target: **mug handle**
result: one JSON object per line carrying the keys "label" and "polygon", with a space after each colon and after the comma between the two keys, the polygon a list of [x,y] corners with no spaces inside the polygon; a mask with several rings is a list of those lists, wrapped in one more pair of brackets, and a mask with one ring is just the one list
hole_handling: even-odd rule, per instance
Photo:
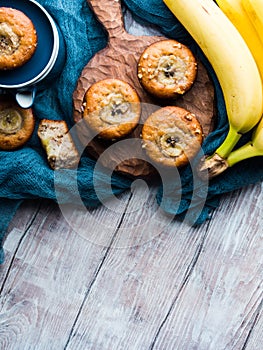
{"label": "mug handle", "polygon": [[34,86],[33,88],[24,90],[17,90],[15,94],[15,96],[16,100],[20,107],[26,109],[32,107],[32,106],[34,102],[36,92],[36,88]]}

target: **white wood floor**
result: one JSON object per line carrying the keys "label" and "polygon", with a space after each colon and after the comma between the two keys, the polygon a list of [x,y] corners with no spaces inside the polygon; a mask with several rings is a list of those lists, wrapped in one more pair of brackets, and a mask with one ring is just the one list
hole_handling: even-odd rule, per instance
{"label": "white wood floor", "polygon": [[145,194],[123,194],[115,212],[104,207],[88,212],[88,221],[79,211],[68,208],[61,209],[55,204],[47,200],[27,201],[18,211],[9,228],[9,234],[5,242],[6,261],[0,271],[1,292],[0,303],[0,349],[33,350],[53,349],[110,350],[121,349],[142,350],[146,349],[205,350],[261,350],[263,337],[262,289],[263,237],[263,204],[262,184],[258,184],[225,196],[209,221],[196,229],[165,217],[159,224],[147,225],[147,229],[135,229],[139,224],[150,223],[152,214],[156,211],[155,190],[151,191],[145,206],[140,203]]}

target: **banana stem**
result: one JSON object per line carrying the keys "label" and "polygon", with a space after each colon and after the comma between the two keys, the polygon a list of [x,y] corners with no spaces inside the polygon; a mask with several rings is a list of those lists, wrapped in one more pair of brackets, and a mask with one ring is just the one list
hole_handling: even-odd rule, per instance
{"label": "banana stem", "polygon": [[[228,157],[231,153],[234,147],[242,136],[242,134],[237,132],[234,128],[230,125],[228,133],[224,141],[212,155],[204,158],[199,165],[198,171],[200,178],[206,178],[210,179],[220,174],[226,170],[230,166],[228,161]],[[234,157],[233,160],[234,162]]]}
{"label": "banana stem", "polygon": [[198,170],[199,176],[202,178],[206,178],[211,179],[225,171],[228,168],[243,160],[257,156],[263,156],[263,152],[255,147],[251,141],[250,142],[230,153],[226,159],[221,157],[216,152],[213,156],[205,158],[201,163]]}
{"label": "banana stem", "polygon": [[241,138],[242,134],[238,132],[230,125],[229,131],[224,141],[215,152],[217,154],[221,157],[221,158],[226,159],[233,149],[239,140]]}
{"label": "banana stem", "polygon": [[227,159],[228,166],[231,167],[235,164],[243,160],[257,156],[261,156],[263,155],[262,151],[257,150],[253,145],[253,143],[252,142],[248,142],[248,143],[236,150],[230,153]]}
{"label": "banana stem", "polygon": [[216,153],[213,156],[204,158],[201,161],[198,168],[197,167],[198,174],[201,179],[210,179],[216,176],[217,176],[226,170],[229,166],[227,161]]}

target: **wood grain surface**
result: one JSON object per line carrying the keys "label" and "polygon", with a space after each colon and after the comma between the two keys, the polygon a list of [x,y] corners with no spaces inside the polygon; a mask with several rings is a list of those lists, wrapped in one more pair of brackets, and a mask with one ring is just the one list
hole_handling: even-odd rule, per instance
{"label": "wood grain surface", "polygon": [[[83,145],[88,146],[87,149],[90,155],[97,159],[111,145],[97,138],[93,138],[92,134],[83,119],[83,100],[86,92],[91,85],[97,81],[108,78],[117,78],[125,81],[135,88],[140,98],[143,108],[140,125],[128,137],[140,140],[141,129],[144,121],[151,112],[164,105],[178,105],[196,114],[203,128],[205,137],[213,128],[215,119],[214,110],[214,92],[213,85],[203,65],[198,61],[198,72],[196,80],[192,88],[184,95],[176,100],[163,101],[158,100],[147,93],[142,87],[137,76],[137,63],[140,56],[146,47],[157,41],[167,39],[165,36],[141,35],[135,35],[128,33],[125,29],[120,1],[104,0],[88,0],[89,5],[108,33],[108,44],[104,49],[94,55],[84,68],[78,80],[73,96],[73,117],[76,124],[78,135]],[[100,158],[99,160],[103,166],[114,169],[127,175],[147,177],[155,173],[153,166],[145,160],[145,154],[140,141],[126,147],[125,152],[126,159],[120,162],[119,148],[112,148],[107,157]]]}
{"label": "wood grain surface", "polygon": [[[147,196],[147,210],[141,199],[147,195],[142,188],[135,194],[127,193],[120,196],[115,212],[104,207],[89,212],[97,222],[97,226],[92,223],[86,228],[100,235],[101,223],[105,224],[104,234],[107,239],[101,244],[84,236],[80,211],[69,207],[72,222],[78,222],[80,233],[65,219],[56,205],[49,201],[27,202],[18,212],[9,229],[10,233],[5,243],[6,263],[1,267],[0,326],[0,349],[26,349],[42,350],[47,349],[101,350],[124,349],[138,350],[145,349],[260,350],[262,343],[262,269],[263,263],[262,220],[263,185],[259,184],[228,195],[222,200],[220,208],[214,211],[212,219],[197,229],[191,228],[187,224],[169,220],[161,227],[151,226],[151,235],[145,241],[142,237],[149,229],[135,230],[139,223],[147,223],[156,211],[155,190],[151,189]],[[124,233],[128,239],[125,247]],[[136,213],[135,208],[140,208]]]}

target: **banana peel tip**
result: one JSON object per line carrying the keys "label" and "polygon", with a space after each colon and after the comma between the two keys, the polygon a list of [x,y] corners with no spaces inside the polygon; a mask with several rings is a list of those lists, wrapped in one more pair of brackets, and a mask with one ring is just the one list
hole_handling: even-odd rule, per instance
{"label": "banana peel tip", "polygon": [[229,166],[226,160],[218,155],[217,153],[213,154],[215,155],[202,157],[202,158],[199,164],[197,171],[199,177],[204,180],[209,179],[209,180],[217,176],[226,170]]}

